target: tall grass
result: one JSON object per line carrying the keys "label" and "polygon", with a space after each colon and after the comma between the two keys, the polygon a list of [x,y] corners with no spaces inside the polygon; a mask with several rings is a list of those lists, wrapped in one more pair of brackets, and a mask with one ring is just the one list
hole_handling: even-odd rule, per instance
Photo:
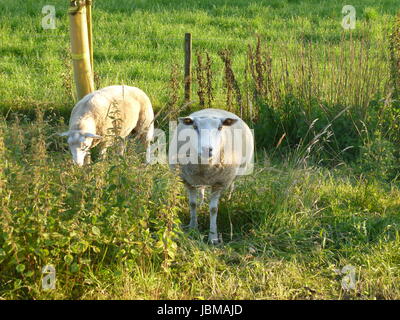
{"label": "tall grass", "polygon": [[[297,162],[280,163],[262,154],[254,175],[238,179],[236,192],[231,200],[223,198],[220,205],[219,224],[225,243],[222,247],[213,248],[204,241],[208,226],[207,207],[200,208],[200,232],[189,235],[181,232],[180,225],[188,220],[187,205],[182,186],[176,176],[160,165],[148,166],[142,164],[144,155],[134,152],[135,146],[129,144],[126,156],[122,158],[112,151],[107,159],[82,168],[71,166],[71,155],[62,151],[66,147],[53,132],[55,125],[38,117],[33,124],[22,119],[1,124],[1,156],[0,241],[0,298],[124,298],[176,298],[245,298],[314,299],[318,298],[389,299],[398,298],[400,294],[396,285],[400,278],[398,251],[400,247],[399,227],[400,193],[395,184],[387,184],[349,174],[349,168],[330,170],[304,165],[299,154]],[[334,271],[349,264],[357,268],[357,285],[355,290],[347,291],[340,286],[341,277]],[[41,286],[42,268],[47,264],[56,267],[56,290],[44,291]],[[56,129],[64,129],[61,123]]]}
{"label": "tall grass", "polygon": [[[281,44],[287,45],[294,50],[304,41],[315,44],[316,51],[322,53],[326,49],[337,46],[342,39],[341,12],[344,3],[314,0],[296,2],[263,0],[252,3],[242,0],[235,0],[228,3],[205,1],[201,3],[191,0],[172,4],[164,1],[95,1],[94,6],[94,36],[96,71],[99,76],[97,86],[102,87],[118,83],[133,84],[147,91],[157,110],[163,107],[168,100],[168,92],[165,85],[169,78],[171,64],[178,61],[181,69],[183,64],[183,37],[185,32],[192,32],[194,50],[207,50],[215,63],[215,68],[220,69],[223,65],[218,56],[219,50],[228,49],[233,53],[233,69],[244,68],[247,45],[252,42],[256,33],[267,40],[268,45],[276,44],[273,55],[284,53],[280,49]],[[0,5],[1,18],[0,35],[3,44],[0,56],[0,109],[4,115],[10,110],[30,112],[35,104],[46,110],[56,109],[66,118],[73,104],[70,90],[59,90],[67,87],[63,75],[71,70],[66,52],[69,45],[67,10],[68,3],[63,0],[53,0],[57,13],[57,30],[43,30],[40,25],[43,16],[41,10],[47,1],[4,0]],[[353,39],[365,38],[376,45],[371,51],[378,54],[387,41],[387,32],[399,5],[397,0],[378,2],[371,0],[358,0],[352,2],[357,10],[357,28],[353,32]],[[221,90],[223,84],[221,74],[217,73],[217,104],[222,105],[225,97]],[[244,74],[237,72],[238,82],[244,81]],[[115,21],[120,22],[116,28]]]}
{"label": "tall grass", "polygon": [[[253,44],[249,44],[247,52],[242,58],[245,62],[244,66],[233,63],[234,54],[227,49],[218,52],[224,66],[214,68],[213,73],[221,74],[223,86],[219,91],[225,95],[223,104],[225,109],[235,112],[254,127],[257,141],[257,146],[266,150],[281,153],[285,158],[293,150],[306,149],[318,142],[318,148],[314,148],[310,156],[325,164],[336,165],[342,161],[356,161],[370,142],[365,139],[375,138],[389,158],[398,154],[397,142],[400,136],[398,129],[399,115],[396,111],[397,100],[392,99],[391,73],[390,50],[388,46],[378,53],[371,49],[376,45],[363,38],[355,38],[351,35],[344,34],[336,46],[321,51],[317,44],[305,41],[298,47],[267,42],[260,37],[256,37]],[[205,104],[205,95],[209,87],[218,88],[217,80],[211,85],[206,84],[206,71],[201,53],[197,52],[197,81],[195,85],[199,99],[197,105],[202,108]],[[395,175],[398,165],[393,164],[389,177]],[[189,113],[197,104],[193,104],[189,110],[181,110],[182,115]]]}
{"label": "tall grass", "polygon": [[392,32],[390,36],[390,50],[391,56],[390,54],[391,62],[391,77],[393,88],[393,94],[396,99],[398,99],[400,94],[400,13],[399,13],[394,23]]}

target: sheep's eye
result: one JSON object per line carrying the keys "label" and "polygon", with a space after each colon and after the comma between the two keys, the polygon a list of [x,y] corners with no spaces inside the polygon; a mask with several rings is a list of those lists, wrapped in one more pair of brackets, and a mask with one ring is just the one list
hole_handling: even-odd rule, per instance
{"label": "sheep's eye", "polygon": [[218,129],[220,132],[222,130],[222,126],[219,126]]}
{"label": "sheep's eye", "polygon": [[193,119],[189,118],[185,118],[184,117],[183,122],[185,125],[189,125],[193,124],[194,120],[193,122]]}
{"label": "sheep's eye", "polygon": [[197,125],[193,125],[193,128],[197,130],[198,126],[197,128]]}

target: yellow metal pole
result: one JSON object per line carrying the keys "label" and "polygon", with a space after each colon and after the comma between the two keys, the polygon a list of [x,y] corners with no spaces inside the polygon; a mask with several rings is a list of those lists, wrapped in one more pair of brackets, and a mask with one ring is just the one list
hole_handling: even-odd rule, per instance
{"label": "yellow metal pole", "polygon": [[81,99],[87,94],[94,91],[94,84],[92,68],[90,60],[90,51],[86,10],[86,2],[81,0],[82,1],[70,1],[69,13],[70,21],[70,29],[71,47],[73,63],[74,76],[78,101]]}

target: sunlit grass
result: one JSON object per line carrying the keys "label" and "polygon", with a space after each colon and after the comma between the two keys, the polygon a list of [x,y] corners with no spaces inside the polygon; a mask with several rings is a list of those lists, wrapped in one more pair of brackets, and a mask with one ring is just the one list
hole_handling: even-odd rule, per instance
{"label": "sunlit grass", "polygon": [[[222,64],[217,54],[220,49],[229,48],[234,52],[234,67],[238,72],[239,81],[243,80],[244,57],[249,43],[254,43],[255,35],[259,34],[269,42],[274,54],[282,53],[282,45],[297,47],[304,39],[316,43],[319,51],[338,45],[342,37],[341,10],[345,2],[319,1],[295,1],[267,0],[254,2],[239,0],[226,2],[222,1],[136,1],[95,1],[94,22],[95,70],[100,76],[99,87],[123,83],[140,87],[148,93],[157,109],[163,108],[167,101],[167,84],[172,64],[177,63],[183,68],[183,39],[185,31],[193,33],[193,49],[210,52],[216,63],[216,69],[221,70]],[[0,51],[0,83],[1,109],[4,115],[9,110],[29,110],[34,104],[46,109],[53,108],[67,114],[73,103],[71,91],[63,89],[71,78],[65,75],[70,68],[67,1],[60,0],[52,1],[57,11],[56,30],[45,30],[41,29],[42,7],[48,3],[44,1],[3,0],[0,5],[0,37],[2,44]],[[386,43],[391,22],[399,6],[396,0],[377,1],[369,0],[351,2],[357,11],[357,28],[353,32],[353,37],[366,38],[377,46],[372,52],[378,53]],[[217,87],[222,87],[222,76],[218,77]],[[218,92],[219,103],[223,103],[223,96]]]}
{"label": "sunlit grass", "polygon": [[[50,133],[55,128],[43,121],[30,124],[2,124],[1,174],[0,199],[1,220],[0,250],[1,278],[0,296],[4,298],[163,299],[336,299],[341,298],[364,299],[399,299],[400,262],[399,261],[400,191],[397,185],[350,175],[347,168],[331,170],[275,162],[263,166],[261,154],[254,175],[238,179],[236,190],[231,200],[221,199],[218,222],[225,244],[215,247],[207,245],[208,213],[206,206],[200,208],[199,232],[190,234],[181,232],[180,225],[189,223],[188,209],[183,187],[166,167],[141,165],[143,155],[136,155],[131,146],[125,159],[111,153],[108,160],[95,162],[92,167],[72,167],[68,152],[60,152],[65,146],[64,142]],[[41,286],[41,268],[49,263],[57,269],[57,288],[53,291],[42,291]],[[356,271],[356,288],[347,292],[342,289],[339,272],[346,265],[354,266]]]}

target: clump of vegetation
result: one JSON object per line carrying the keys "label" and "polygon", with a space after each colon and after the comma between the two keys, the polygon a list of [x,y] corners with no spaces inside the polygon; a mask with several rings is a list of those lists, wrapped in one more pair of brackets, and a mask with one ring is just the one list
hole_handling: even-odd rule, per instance
{"label": "clump of vegetation", "polygon": [[371,137],[367,135],[366,140],[360,149],[360,156],[358,160],[360,166],[359,173],[363,175],[375,177],[373,178],[377,179],[390,180],[396,178],[396,170],[398,173],[400,168],[396,154],[396,148],[391,142],[383,137],[380,132],[377,132]]}
{"label": "clump of vegetation", "polygon": [[393,25],[393,30],[390,39],[390,46],[391,68],[391,78],[393,86],[394,92],[394,96],[396,99],[400,99],[400,11]]}
{"label": "clump of vegetation", "polygon": [[[208,231],[207,208],[200,208],[199,232],[188,234],[182,232],[180,226],[189,220],[188,211],[181,183],[167,168],[159,165],[147,166],[142,163],[142,156],[128,150],[125,158],[111,157],[82,168],[72,166],[69,155],[50,147],[49,140],[60,139],[47,132],[48,128],[63,130],[44,120],[33,122],[20,121],[16,132],[10,128],[14,123],[1,122],[0,149],[1,153],[0,242],[0,298],[61,299],[132,299],[136,298],[171,299],[225,299],[234,297],[240,299],[268,298],[291,299],[349,298],[356,299],[398,299],[400,294],[397,284],[400,279],[398,252],[400,248],[399,227],[400,192],[397,186],[386,187],[373,178],[366,180],[348,174],[348,167],[332,171],[305,165],[300,161],[285,163],[271,159],[269,166],[263,166],[263,155],[253,175],[239,179],[232,199],[221,199],[219,224],[225,243],[220,247],[209,246],[204,240]],[[353,265],[357,271],[355,288],[349,291],[341,288],[341,276],[334,270]],[[56,289],[46,291],[41,287],[42,267],[52,265],[56,271]],[[20,142],[14,143],[14,137],[20,137]],[[22,149],[24,157],[18,157]]]}
{"label": "clump of vegetation", "polygon": [[205,60],[204,62],[202,53],[198,51],[196,53],[197,61],[196,70],[197,88],[198,86],[197,92],[199,100],[199,105],[203,107],[207,105],[208,109],[212,107],[212,103],[214,99],[213,90],[213,81],[212,62],[211,58],[208,52],[205,52]]}
{"label": "clump of vegetation", "polygon": [[196,75],[198,87],[197,92],[199,100],[199,105],[203,107],[205,106],[206,85],[206,81],[204,73],[205,73],[205,68],[203,63],[202,56],[198,51],[196,54],[197,59],[196,74]]}
{"label": "clump of vegetation", "polygon": [[180,84],[177,64],[173,64],[172,66],[169,83],[168,87],[169,91],[169,97],[167,105],[168,115],[168,119],[171,120],[177,119],[176,118],[179,112],[179,102]]}
{"label": "clump of vegetation", "polygon": [[[49,151],[46,147],[46,141],[50,137],[45,135],[47,124],[40,119],[31,124],[26,123],[18,129],[23,138],[24,154],[23,164],[13,157],[18,152],[11,143],[11,135],[3,130],[0,141],[5,140],[5,149],[1,144],[2,156],[1,195],[0,209],[3,213],[0,219],[1,230],[0,234],[1,296],[8,292],[18,292],[18,297],[64,297],[77,298],[83,296],[85,288],[95,285],[96,279],[89,276],[96,269],[106,273],[116,267],[115,261],[118,261],[118,271],[123,266],[141,265],[168,271],[177,249],[176,242],[180,233],[176,205],[179,201],[174,175],[167,175],[160,167],[147,167],[141,163],[138,156],[133,153],[122,159],[115,157],[84,168],[72,167],[67,153],[61,154]],[[47,295],[41,288],[41,269],[49,264],[56,268],[58,293]],[[158,179],[155,171],[162,172],[163,179]],[[165,194],[169,195],[168,199],[164,199]]]}
{"label": "clump of vegetation", "polygon": [[[237,112],[239,116],[243,116],[243,109],[242,96],[240,88],[238,83],[235,77],[232,67],[232,61],[231,54],[229,50],[223,50],[219,52],[219,55],[223,61],[224,65],[224,83],[226,91],[226,106],[229,111]],[[233,108],[233,93],[235,96],[237,108]]]}
{"label": "clump of vegetation", "polygon": [[250,43],[248,46],[247,59],[247,65],[253,80],[255,92],[254,91],[254,96],[257,100],[258,97],[266,99],[271,93],[272,81],[272,58],[267,52],[263,50],[261,38],[258,35],[255,50]]}
{"label": "clump of vegetation", "polygon": [[213,81],[214,77],[212,69],[212,60],[210,55],[207,51],[206,54],[206,59],[205,70],[206,76],[207,82],[206,80],[207,104],[210,109],[211,107],[214,99],[214,95],[213,90],[214,90],[213,85]]}
{"label": "clump of vegetation", "polygon": [[63,72],[61,73],[61,77],[62,79],[64,92],[67,99],[70,103],[72,106],[74,98],[76,95],[74,91],[73,84],[72,66],[71,59],[71,51],[70,47],[65,47],[60,58],[62,62],[63,66]]}
{"label": "clump of vegetation", "polygon": [[368,22],[376,20],[379,16],[379,14],[375,8],[371,7],[366,7],[363,11],[364,16],[367,21]]}

